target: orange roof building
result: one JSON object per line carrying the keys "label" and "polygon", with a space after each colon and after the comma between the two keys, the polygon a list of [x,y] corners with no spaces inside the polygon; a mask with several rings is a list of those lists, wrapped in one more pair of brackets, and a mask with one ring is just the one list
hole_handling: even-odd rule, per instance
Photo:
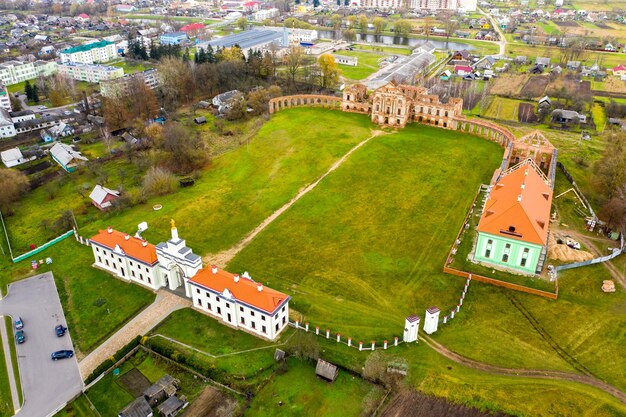
{"label": "orange roof building", "polygon": [[547,244],[552,197],[552,188],[549,180],[531,159],[527,159],[505,171],[491,188],[477,228],[478,234],[474,257],[476,261],[500,268],[533,275],[541,268]]}
{"label": "orange roof building", "polygon": [[246,272],[241,276],[220,269],[214,266],[203,270],[201,257],[195,254],[179,236],[174,221],[172,221],[171,237],[168,241],[153,245],[139,237],[114,230],[110,227],[105,230],[101,230],[89,240],[95,259],[94,265],[111,273],[123,280],[140,284],[156,291],[164,286],[192,299],[195,308],[236,328],[241,329],[260,337],[273,340],[288,326],[290,296],[255,282]]}
{"label": "orange roof building", "polygon": [[194,307],[223,321],[229,325],[268,339],[274,340],[278,335],[288,324],[288,304],[290,297],[285,294],[267,287],[260,283],[255,281],[245,272],[242,276],[231,273],[214,266],[210,268],[202,269],[189,281],[192,287],[192,298]]}

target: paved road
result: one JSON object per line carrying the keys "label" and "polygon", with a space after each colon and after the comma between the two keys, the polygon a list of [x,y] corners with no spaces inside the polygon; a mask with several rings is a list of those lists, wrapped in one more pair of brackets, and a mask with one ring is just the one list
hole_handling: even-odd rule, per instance
{"label": "paved road", "polygon": [[191,306],[191,300],[186,298],[181,297],[168,291],[162,289],[158,291],[157,296],[154,302],[135,317],[92,352],[80,361],[79,368],[83,378],[87,378],[95,369],[99,365],[127,344],[134,338],[139,335],[145,335],[167,317],[171,313],[176,310]]}
{"label": "paved road", "polygon": [[54,332],[54,327],[58,324],[66,324],[64,315],[52,273],[45,273],[10,285],[8,295],[0,301],[0,314],[15,317],[19,316],[23,319],[26,342],[17,346],[18,363],[24,397],[24,404],[17,417],[45,417],[69,400],[81,392],[83,385],[76,358],[54,361],[50,360],[50,353],[56,350],[73,349],[69,331],[64,337],[58,338]]}
{"label": "paved road", "polygon": [[492,15],[485,12],[479,8],[479,12],[485,16],[490,20],[491,24],[494,29],[498,34],[500,38],[500,41],[495,41],[499,46],[499,55],[505,56],[507,40],[504,34],[500,28],[498,23]]}

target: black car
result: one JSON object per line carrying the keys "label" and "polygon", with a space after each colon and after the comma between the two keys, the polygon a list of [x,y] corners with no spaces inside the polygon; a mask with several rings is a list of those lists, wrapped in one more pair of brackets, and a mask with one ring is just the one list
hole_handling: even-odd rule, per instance
{"label": "black car", "polygon": [[15,338],[17,343],[20,344],[24,343],[25,341],[25,332],[22,330],[20,330],[15,333]]}
{"label": "black car", "polygon": [[51,359],[55,361],[61,359],[69,358],[73,357],[74,353],[72,350],[58,350],[60,351],[53,352],[51,355]]}
{"label": "black car", "polygon": [[55,328],[55,332],[58,338],[64,336],[65,332],[66,332],[67,328],[62,325],[57,325]]}

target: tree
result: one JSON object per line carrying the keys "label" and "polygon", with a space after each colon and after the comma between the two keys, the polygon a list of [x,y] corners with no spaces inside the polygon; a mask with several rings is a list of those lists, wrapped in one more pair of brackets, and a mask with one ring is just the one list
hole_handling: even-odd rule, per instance
{"label": "tree", "polygon": [[423,22],[422,27],[427,39],[428,39],[431,33],[432,28],[434,27],[434,23],[431,17],[426,17]]}
{"label": "tree", "polygon": [[319,343],[312,334],[300,331],[296,331],[288,341],[285,347],[286,352],[290,355],[300,360],[315,360],[319,359]]}
{"label": "tree", "polygon": [[165,127],[163,133],[163,142],[162,149],[169,153],[169,164],[176,173],[186,174],[204,166],[208,160],[208,156],[206,146],[203,140],[197,135],[190,135],[186,129],[177,123],[168,123]]}
{"label": "tree", "polygon": [[338,31],[341,27],[342,21],[342,17],[338,14],[333,14],[331,17],[331,21],[334,29]]}
{"label": "tree", "polygon": [[381,34],[384,30],[386,24],[384,19],[380,17],[375,17],[372,23],[374,27],[375,33],[376,35]]}
{"label": "tree", "polygon": [[35,83],[32,88],[32,101],[36,102],[34,103],[39,103],[39,89],[37,85]]}
{"label": "tree", "polygon": [[356,31],[353,29],[348,29],[343,32],[343,36],[345,40],[349,42],[353,42],[356,38]]}
{"label": "tree", "polygon": [[236,22],[236,25],[239,29],[244,30],[247,28],[248,24],[248,22],[246,18],[242,17],[243,18],[239,18]]}
{"label": "tree", "polygon": [[281,95],[281,91],[280,87],[273,85],[268,88],[264,88],[258,89],[249,93],[247,103],[253,110],[252,114],[256,115],[260,114],[268,110],[268,103],[270,99],[277,97]]}
{"label": "tree", "polygon": [[458,20],[454,17],[452,13],[442,13],[439,17],[440,21],[444,22],[444,26],[446,33],[446,38],[448,38],[456,32],[459,28],[459,24]]}
{"label": "tree", "polygon": [[220,61],[244,61],[245,57],[240,47],[236,45],[229,48],[224,48],[220,49],[217,53],[218,59]]}
{"label": "tree", "polygon": [[351,29],[355,29],[357,25],[357,16],[353,15],[349,15],[347,18],[349,28]]}
{"label": "tree", "polygon": [[321,74],[321,86],[325,88],[335,88],[339,80],[340,71],[333,55],[329,54],[322,54],[318,59],[318,64],[320,68]]}
{"label": "tree", "polygon": [[320,0],[313,0],[313,6],[314,8],[318,8],[320,5]]}
{"label": "tree", "polygon": [[298,46],[292,46],[284,56],[284,63],[286,67],[287,72],[291,81],[291,83],[295,83],[296,76],[298,72],[302,66],[305,60],[305,52],[303,48]]}
{"label": "tree", "polygon": [[363,14],[360,14],[358,18],[360,31],[362,34],[366,34],[368,29],[368,21],[369,23],[367,16]]}
{"label": "tree", "polygon": [[402,19],[396,21],[394,25],[394,32],[395,32],[397,36],[403,37],[407,37],[411,31],[412,29],[412,25],[410,21]]}
{"label": "tree", "polygon": [[29,187],[29,181],[26,175],[22,172],[18,170],[0,168],[0,211],[7,215],[12,214],[13,205],[21,197],[25,194]]}
{"label": "tree", "polygon": [[25,82],[24,89],[26,97],[28,101],[32,101],[33,93],[32,85],[31,84],[29,80],[26,80]]}

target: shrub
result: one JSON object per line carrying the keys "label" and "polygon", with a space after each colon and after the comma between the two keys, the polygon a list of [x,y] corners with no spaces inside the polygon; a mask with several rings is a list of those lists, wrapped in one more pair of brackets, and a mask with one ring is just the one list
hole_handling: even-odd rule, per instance
{"label": "shrub", "polygon": [[142,189],[144,196],[148,197],[168,194],[174,191],[177,186],[177,181],[175,176],[167,169],[158,167],[151,167],[143,178],[143,189]]}

